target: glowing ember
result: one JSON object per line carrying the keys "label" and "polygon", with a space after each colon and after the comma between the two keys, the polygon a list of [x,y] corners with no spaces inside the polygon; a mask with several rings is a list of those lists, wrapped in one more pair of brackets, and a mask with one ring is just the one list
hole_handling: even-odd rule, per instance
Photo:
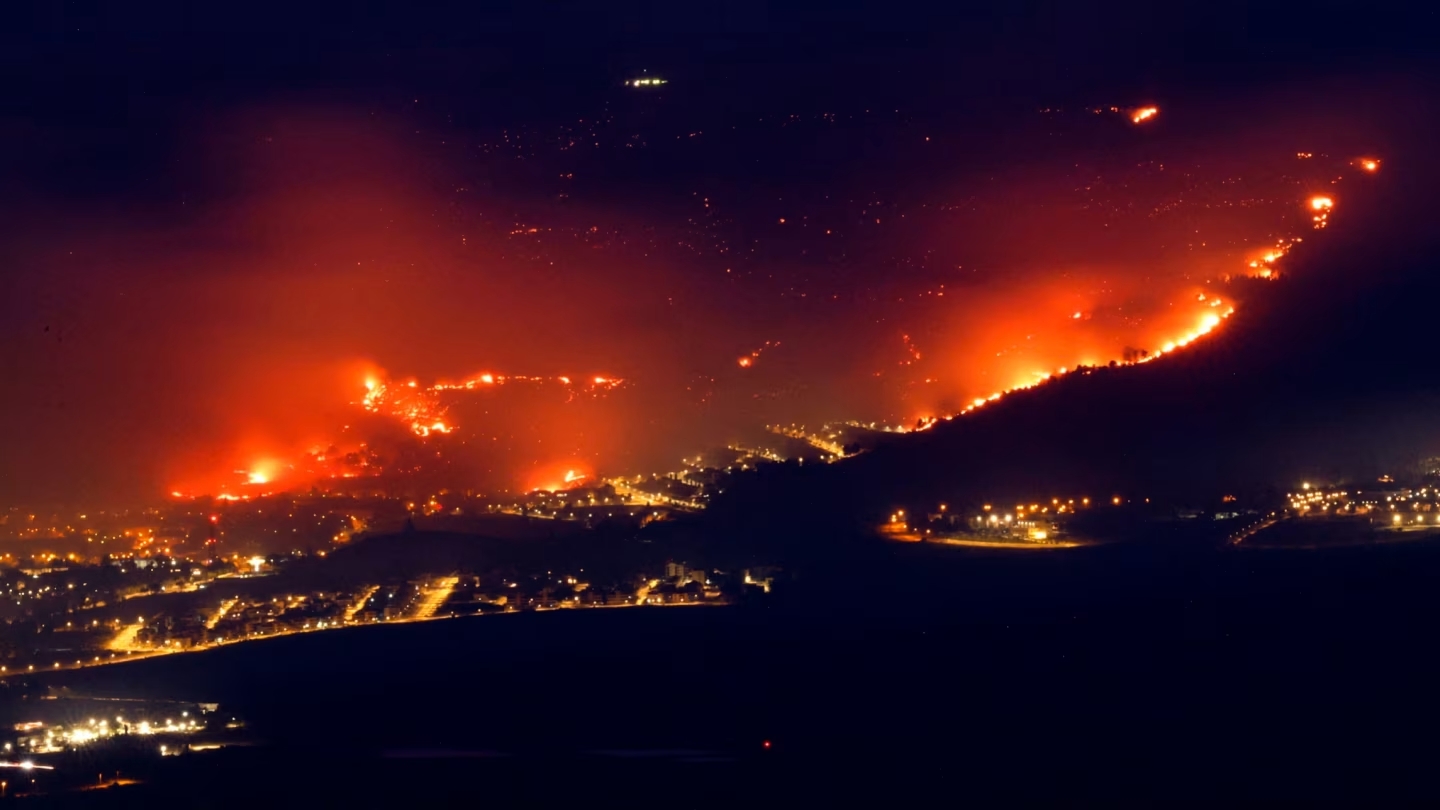
{"label": "glowing ember", "polygon": [[755,349],[747,355],[743,355],[737,359],[738,365],[742,368],[750,368],[765,350],[780,345],[779,341],[766,341],[763,345]]}

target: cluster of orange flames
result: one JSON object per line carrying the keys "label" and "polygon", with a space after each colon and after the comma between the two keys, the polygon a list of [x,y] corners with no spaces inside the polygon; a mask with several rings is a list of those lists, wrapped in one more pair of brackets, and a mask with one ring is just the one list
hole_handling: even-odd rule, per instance
{"label": "cluster of orange flames", "polygon": [[[1165,342],[1156,352],[1134,360],[1116,361],[1116,365],[1137,365],[1149,362],[1183,348],[1202,337],[1210,333],[1235,311],[1233,307],[1225,307],[1222,311],[1205,313],[1195,329],[1173,340]],[[1034,388],[1060,376],[1070,373],[1070,368],[1062,367],[1051,373],[1038,371],[1033,381],[1016,385],[1004,391],[994,393],[987,397],[975,399],[956,415],[967,414],[1001,399],[1007,394]],[[1215,308],[1224,306],[1219,298],[1208,298],[1202,293],[1199,298]],[[934,425],[936,420],[925,420],[922,428]]]}
{"label": "cluster of orange flames", "polygon": [[1138,124],[1155,117],[1159,111],[1157,107],[1150,106],[1133,109],[1130,114],[1132,122]]}
{"label": "cluster of orange flames", "polygon": [[[458,382],[447,382],[424,386],[413,380],[397,383],[372,377],[364,382],[365,394],[357,404],[366,411],[399,420],[416,436],[423,438],[452,433],[458,427],[447,418],[454,394],[516,383],[563,386],[571,400],[578,396],[594,396],[625,384],[621,379],[605,376],[595,376],[576,380],[566,376],[503,375],[486,372]],[[1218,297],[1201,292],[1196,299],[1208,309],[1191,330],[1162,344],[1158,350],[1140,357],[1116,361],[1116,365],[1140,365],[1177,351],[1213,332],[1236,310]],[[1036,372],[1034,379],[973,400],[959,412],[942,418],[946,421],[972,412],[1002,399],[1006,394],[1031,389],[1072,371],[1063,367],[1051,372]],[[1263,254],[1248,262],[1250,278],[1277,278],[1275,265],[1301,238],[1281,239]],[[540,473],[545,480],[531,489],[563,490],[589,477],[587,473],[566,467]],[[274,461],[235,471],[244,477],[247,485],[261,487],[274,483],[286,465]],[[1336,201],[1331,196],[1315,195],[1306,202],[1315,229],[1325,228]],[[1159,112],[1154,106],[1123,110],[1110,107],[1111,112],[1127,114],[1136,125],[1154,118]],[[764,351],[779,345],[779,341],[769,341],[736,360],[741,368],[751,368]],[[1367,157],[1354,160],[1351,164],[1368,174],[1379,171],[1381,160]],[[905,345],[910,357],[902,366],[918,361],[921,354],[905,335]],[[928,415],[913,430],[925,430],[942,420]],[[216,496],[223,500],[245,499],[250,496],[223,494]],[[1299,158],[1311,158],[1311,153],[1296,153]],[[1079,311],[1072,318],[1084,317]],[[177,490],[173,496],[183,497]]]}
{"label": "cluster of orange flames", "polygon": [[612,390],[624,384],[624,380],[605,376],[596,376],[576,382],[567,376],[534,376],[493,374],[486,372],[456,383],[438,383],[423,387],[413,380],[399,385],[373,378],[365,380],[366,393],[358,404],[367,411],[392,417],[407,425],[414,434],[422,438],[454,432],[456,426],[446,419],[449,409],[444,396],[451,392],[465,392],[513,383],[548,384],[563,386],[572,400],[576,396]]}
{"label": "cluster of orange flames", "polygon": [[1289,240],[1279,240],[1274,247],[1259,257],[1249,262],[1249,267],[1252,271],[1249,275],[1254,278],[1271,279],[1276,277],[1274,265],[1278,260],[1288,253],[1294,244],[1301,242],[1301,238],[1297,237]]}
{"label": "cluster of orange flames", "polygon": [[[1211,333],[1236,311],[1234,307],[1223,304],[1220,298],[1199,293],[1198,300],[1215,310],[1204,314],[1193,330],[1165,343],[1155,352],[1133,360],[1116,361],[1116,365],[1137,365],[1149,362],[1179,350]],[[943,417],[945,421],[970,413],[1002,399],[1006,394],[1034,388],[1055,378],[1070,373],[1070,369],[1062,367],[1052,373],[1038,372],[1035,379],[982,398],[976,398],[958,413]],[[1302,239],[1297,237],[1289,240],[1280,240],[1275,247],[1249,263],[1251,277],[1270,279],[1276,277],[1273,265]],[[1334,209],[1335,201],[1331,196],[1315,195],[1305,203],[1312,214],[1313,227],[1319,230],[1327,226],[1329,213]],[[1367,173],[1377,172],[1380,166],[1380,160],[1373,158],[1359,158],[1352,163]],[[1133,111],[1132,120],[1137,123],[1152,117],[1158,111],[1153,108],[1143,108]],[[926,430],[941,421],[933,417],[923,417],[914,430]],[[1310,157],[1310,153],[1299,153],[1299,157]],[[1078,312],[1072,317],[1079,318],[1083,314]]]}

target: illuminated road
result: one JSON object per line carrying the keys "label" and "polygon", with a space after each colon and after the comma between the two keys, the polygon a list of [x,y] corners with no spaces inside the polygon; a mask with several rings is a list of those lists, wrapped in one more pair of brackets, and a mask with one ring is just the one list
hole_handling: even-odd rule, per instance
{"label": "illuminated road", "polygon": [[130,653],[150,650],[146,647],[142,647],[136,644],[136,639],[140,630],[144,628],[144,622],[136,622],[121,629],[113,639],[106,645],[106,649],[113,652],[119,652]]}
{"label": "illuminated road", "polygon": [[[208,580],[199,582],[188,582],[180,585],[167,588],[163,587],[157,592],[163,594],[184,593],[193,592],[204,589],[208,583]],[[122,599],[127,600],[140,597],[154,596],[157,593],[146,590],[137,590],[137,591],[123,595]]]}
{"label": "illuminated road", "polygon": [[557,519],[554,514],[547,515],[542,513],[537,510],[527,510],[515,507],[501,507],[497,511],[503,514],[531,518],[553,520]]}
{"label": "illuminated road", "polygon": [[[324,632],[348,627],[353,628],[367,626],[370,622],[336,622],[323,627],[311,627],[237,637],[185,647],[159,648],[140,646],[134,643],[138,633],[145,626],[143,621],[124,627],[107,645],[109,657],[94,656],[91,660],[56,661],[48,665],[32,665],[22,671],[18,666],[13,673],[0,665],[0,684],[11,676],[87,668],[140,660],[160,656],[207,651],[217,647],[307,633]],[[385,625],[446,619],[458,617],[435,615],[458,583],[459,577],[448,577],[438,581],[436,586],[426,591],[423,599],[413,615],[385,621]],[[562,608],[536,609],[540,612],[552,609],[607,609],[642,606],[651,587],[659,583],[653,582],[641,588],[633,604],[567,606]],[[724,600],[707,600],[699,602],[665,603],[649,607],[703,607],[730,604]],[[508,611],[505,615],[518,615],[519,611]]]}
{"label": "illuminated road", "polygon": [[1071,541],[1058,541],[1042,543],[1038,542],[1015,542],[976,540],[953,538],[935,538],[925,541],[945,545],[990,548],[1017,549],[1058,549],[1079,547],[1084,544]]}
{"label": "illuminated road", "polygon": [[1060,549],[1082,547],[1091,543],[1083,541],[1064,540],[1044,542],[992,540],[961,538],[957,537],[944,537],[924,536],[916,532],[893,533],[887,532],[881,536],[891,542],[918,543],[924,542],[929,544],[983,548],[1035,550],[1033,549]]}
{"label": "illuminated road", "polygon": [[216,613],[206,621],[205,625],[206,629],[214,629],[227,613],[236,604],[238,600],[232,598],[221,603]]}
{"label": "illuminated road", "polygon": [[112,788],[142,784],[144,783],[138,779],[117,777],[109,780],[103,781],[97,784],[78,788],[77,790],[83,791],[104,790]]}
{"label": "illuminated road", "polygon": [[438,580],[436,584],[426,591],[420,604],[411,618],[418,620],[431,619],[449,597],[460,578],[451,576]]}
{"label": "illuminated road", "polygon": [[603,483],[610,484],[620,497],[632,499],[627,505],[652,505],[658,503],[689,510],[700,511],[704,510],[704,505],[699,503],[669,496],[663,494],[646,492],[632,487],[622,479],[603,479]]}
{"label": "illuminated road", "polygon": [[1279,520],[1275,518],[1270,518],[1246,529],[1233,536],[1230,541],[1230,545],[1239,545],[1254,535],[1276,524]]}
{"label": "illuminated road", "polygon": [[650,580],[637,589],[636,597],[636,604],[641,605],[645,604],[650,590],[659,584],[659,580]]}
{"label": "illuminated road", "polygon": [[761,458],[774,462],[785,462],[785,457],[769,450],[748,447],[743,445],[735,444],[730,444],[727,448],[736,452]]}
{"label": "illuminated road", "polygon": [[379,584],[368,588],[346,611],[344,617],[345,622],[353,622],[356,616],[379,589]]}
{"label": "illuminated road", "polygon": [[840,443],[806,431],[802,429],[779,426],[767,426],[767,430],[776,434],[804,441],[812,446],[831,455],[833,460],[838,460],[848,457],[845,449]]}

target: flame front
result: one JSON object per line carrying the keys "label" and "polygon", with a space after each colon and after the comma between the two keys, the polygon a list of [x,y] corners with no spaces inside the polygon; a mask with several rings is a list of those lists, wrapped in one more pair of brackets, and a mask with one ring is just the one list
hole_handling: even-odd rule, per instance
{"label": "flame front", "polygon": [[369,377],[364,384],[366,393],[358,404],[367,411],[395,418],[408,426],[412,433],[422,438],[454,432],[457,426],[446,419],[449,410],[448,397],[489,387],[510,384],[553,385],[563,387],[570,399],[580,396],[594,396],[622,386],[625,380],[606,376],[594,376],[587,385],[575,386],[569,376],[547,376],[499,375],[487,372],[456,383],[437,383],[422,388],[414,379],[399,386]]}
{"label": "flame front", "polygon": [[[1180,350],[1218,329],[1235,311],[1235,307],[1224,304],[1221,298],[1201,291],[1196,296],[1196,302],[1204,305],[1211,310],[1203,313],[1192,328],[1174,337],[1163,340],[1155,350],[1109,360],[1108,364],[1122,366],[1143,364]],[[1036,387],[1054,378],[1069,373],[1067,366],[1052,371],[1034,371],[1032,379],[1020,381],[1011,386],[983,397],[975,397],[955,415],[964,415],[1001,400],[1007,394]],[[1297,237],[1277,241],[1274,247],[1248,262],[1251,277],[1269,279],[1278,277],[1274,265],[1303,239]],[[1315,229],[1324,228],[1328,223],[1328,217],[1335,207],[1335,199],[1326,195],[1314,195],[1307,200]],[[1363,159],[1356,163],[1362,170],[1373,171],[1378,168],[1379,160]],[[1134,113],[1136,123],[1154,115],[1153,108],[1145,108]],[[920,431],[936,424],[934,417],[923,416],[918,421]],[[1068,320],[1080,320],[1085,313],[1076,310]],[[907,334],[905,340],[908,349],[914,351]]]}

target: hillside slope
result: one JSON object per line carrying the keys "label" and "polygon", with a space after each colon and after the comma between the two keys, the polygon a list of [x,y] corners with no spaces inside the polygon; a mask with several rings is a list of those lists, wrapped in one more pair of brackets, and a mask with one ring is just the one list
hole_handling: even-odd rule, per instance
{"label": "hillside slope", "polygon": [[1072,374],[923,432],[905,435],[858,458],[823,468],[774,467],[740,481],[712,509],[712,520],[729,525],[813,524],[818,519],[846,526],[880,517],[898,504],[1071,494],[1152,496],[1172,499],[1205,498],[1236,488],[1285,485],[1299,476],[1374,475],[1440,451],[1440,372],[1436,370],[1434,325],[1440,306],[1440,238],[1432,230],[1428,202],[1434,169],[1427,158],[1368,187],[1353,186],[1344,191],[1346,220],[1293,255],[1282,279],[1271,283],[1243,282],[1242,305],[1222,330],[1196,345],[1152,363]]}

